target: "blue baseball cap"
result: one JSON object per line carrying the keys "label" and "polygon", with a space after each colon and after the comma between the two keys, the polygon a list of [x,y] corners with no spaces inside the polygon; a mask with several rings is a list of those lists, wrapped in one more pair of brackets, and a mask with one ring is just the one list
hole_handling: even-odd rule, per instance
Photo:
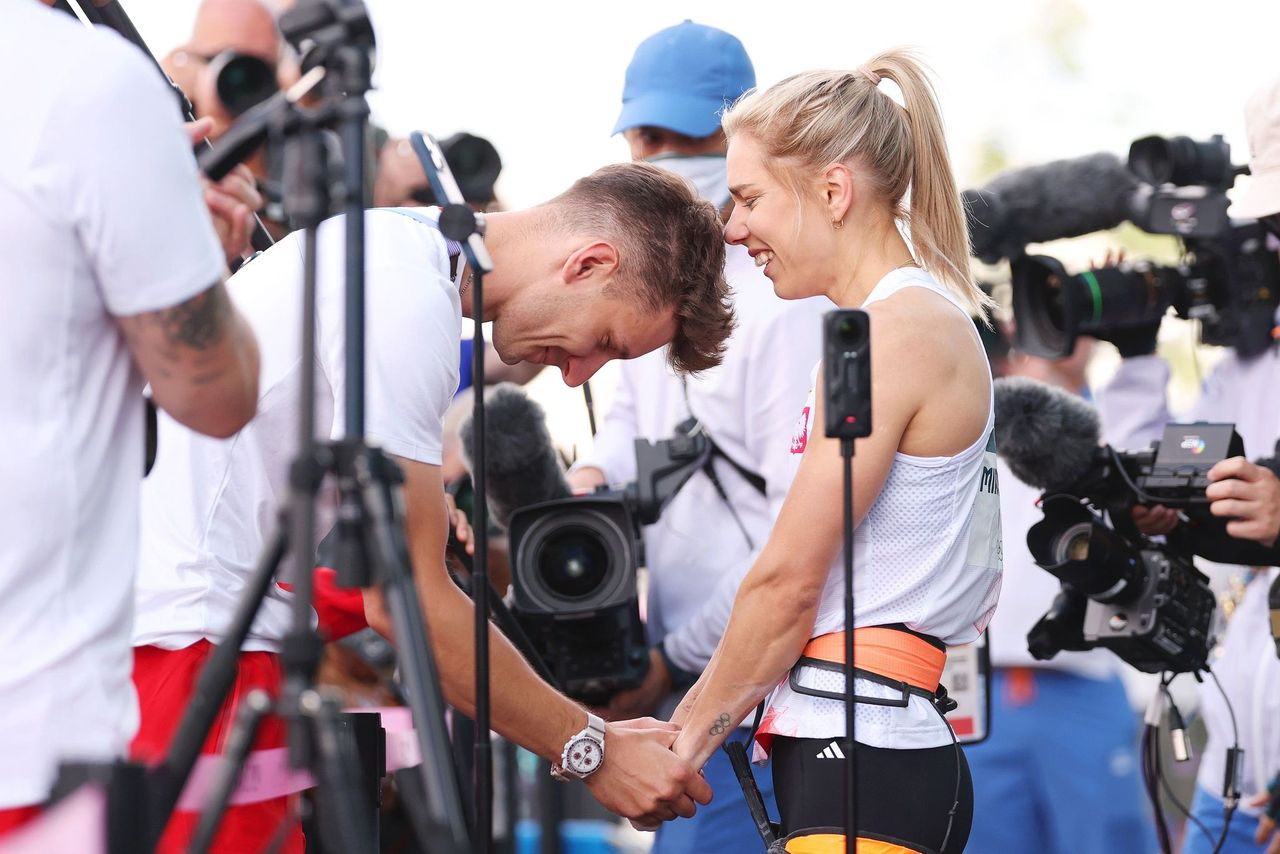
{"label": "blue baseball cap", "polygon": [[639,45],[626,72],[622,110],[612,134],[640,126],[660,127],[692,137],[708,137],[720,127],[720,112],[755,84],[754,68],[740,40],[727,32],[688,21],[660,31]]}

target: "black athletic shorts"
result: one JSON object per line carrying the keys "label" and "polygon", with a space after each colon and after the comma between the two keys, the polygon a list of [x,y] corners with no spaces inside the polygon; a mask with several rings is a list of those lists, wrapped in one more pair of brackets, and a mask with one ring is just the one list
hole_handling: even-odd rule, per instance
{"label": "black athletic shorts", "polygon": [[[909,750],[887,749],[858,744],[856,759],[859,835],[894,843],[928,854],[962,853],[971,829],[973,806],[972,779],[961,748],[951,745],[929,749]],[[784,835],[813,828],[842,833],[845,822],[844,798],[846,765],[844,739],[804,739],[775,737],[772,747],[772,769],[775,793]]]}

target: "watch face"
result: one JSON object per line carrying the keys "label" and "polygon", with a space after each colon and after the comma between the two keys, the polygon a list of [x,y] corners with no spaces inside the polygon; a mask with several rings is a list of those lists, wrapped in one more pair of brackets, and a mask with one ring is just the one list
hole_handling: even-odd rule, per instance
{"label": "watch face", "polygon": [[603,750],[599,742],[594,739],[586,737],[582,737],[573,741],[567,749],[565,765],[574,772],[584,776],[596,770],[599,766],[603,758]]}

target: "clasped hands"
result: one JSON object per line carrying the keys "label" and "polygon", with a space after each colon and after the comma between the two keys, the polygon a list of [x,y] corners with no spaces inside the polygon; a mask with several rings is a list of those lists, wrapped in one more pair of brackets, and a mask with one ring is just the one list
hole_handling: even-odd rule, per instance
{"label": "clasped hands", "polygon": [[586,783],[597,800],[608,809],[628,819],[639,830],[654,831],[664,822],[680,817],[692,817],[698,805],[706,805],[711,801],[712,791],[704,776],[688,762],[693,746],[680,738],[680,727],[675,724],[646,717],[606,724],[606,759],[598,772],[587,778]]}

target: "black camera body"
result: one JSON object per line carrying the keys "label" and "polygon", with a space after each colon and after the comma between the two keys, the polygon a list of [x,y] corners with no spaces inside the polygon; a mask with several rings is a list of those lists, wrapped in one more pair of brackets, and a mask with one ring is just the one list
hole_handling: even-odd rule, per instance
{"label": "black camera body", "polygon": [[1257,221],[1229,219],[1227,191],[1244,168],[1231,166],[1230,146],[1218,135],[1199,143],[1185,137],[1137,139],[1130,147],[1127,170],[1143,182],[1127,196],[1127,219],[1145,232],[1179,237],[1185,250],[1181,263],[1166,267],[1145,262],[1125,263],[1072,275],[1053,257],[1020,254],[1011,259],[1017,346],[1026,353],[1058,359],[1072,352],[1077,335],[1100,335],[1156,323],[1172,308],[1179,317],[1200,321],[1204,343],[1233,347],[1246,359],[1270,347],[1275,312],[1280,303],[1280,258],[1267,248],[1266,231]]}
{"label": "black camera body", "polygon": [[513,586],[511,609],[539,655],[569,696],[592,705],[602,704],[615,692],[641,683],[648,669],[648,651],[639,615],[636,570],[642,562],[642,544],[638,523],[624,492],[613,491],[546,502],[519,509],[510,517],[509,536]]}
{"label": "black camera body", "polygon": [[528,635],[536,651],[567,695],[590,705],[604,705],[613,694],[640,684],[648,670],[649,654],[638,606],[638,568],[644,564],[642,526],[655,522],[666,505],[691,476],[709,464],[715,446],[692,420],[681,425],[672,438],[656,442],[636,440],[637,480],[623,487],[529,505],[512,512],[508,528],[512,586],[512,613]]}
{"label": "black camera body", "polygon": [[[1243,443],[1231,424],[1168,424],[1162,440],[1143,452],[1120,452],[1100,447],[1091,466],[1071,487],[1046,493],[1041,500],[1045,518],[1030,529],[1026,541],[1036,563],[1060,579],[1063,589],[1050,609],[1028,634],[1028,646],[1035,659],[1046,660],[1063,651],[1106,647],[1136,669],[1146,672],[1195,672],[1204,669],[1212,642],[1211,630],[1216,600],[1206,577],[1193,566],[1191,554],[1212,554],[1231,543],[1223,520],[1209,515],[1205,493],[1208,469],[1221,460],[1244,454]],[[1139,533],[1129,513],[1137,503],[1180,507],[1189,522],[1162,544]]]}

